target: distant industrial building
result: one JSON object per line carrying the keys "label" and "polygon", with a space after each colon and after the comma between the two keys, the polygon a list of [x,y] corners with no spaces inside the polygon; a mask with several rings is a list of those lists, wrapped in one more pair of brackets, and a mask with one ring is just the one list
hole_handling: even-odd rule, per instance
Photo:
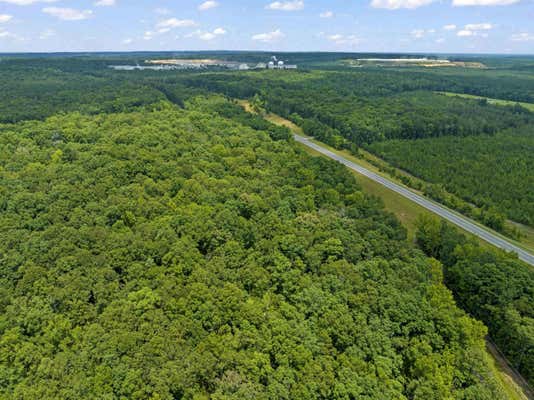
{"label": "distant industrial building", "polygon": [[191,69],[199,69],[220,68],[233,70],[246,71],[252,69],[292,70],[297,69],[297,65],[287,64],[274,55],[268,63],[261,62],[255,65],[232,61],[228,61],[213,59],[168,59],[146,60],[143,65],[110,65],[109,67],[116,70],[121,71],[149,70],[160,71],[180,70]]}
{"label": "distant industrial building", "polygon": [[270,69],[286,70],[287,69],[298,69],[297,65],[291,64],[285,64],[285,62],[281,60],[278,60],[276,56],[273,56],[267,65],[267,68]]}

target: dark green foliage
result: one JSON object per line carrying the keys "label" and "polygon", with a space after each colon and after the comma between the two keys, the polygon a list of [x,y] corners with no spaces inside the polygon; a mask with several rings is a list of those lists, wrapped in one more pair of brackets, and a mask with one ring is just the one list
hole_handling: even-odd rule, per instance
{"label": "dark green foliage", "polygon": [[[288,117],[294,113],[316,124],[320,123],[329,129],[320,126],[307,132],[334,146],[341,147],[342,143],[336,143],[333,137],[340,136],[347,141],[361,145],[389,139],[414,139],[443,136],[463,136],[492,134],[506,128],[523,126],[529,123],[534,123],[534,115],[523,109],[518,113],[510,107],[490,106],[480,106],[477,102],[430,93],[414,92],[407,94],[368,98],[356,97],[351,98],[338,93],[320,92],[308,93],[304,90],[297,91],[293,94],[284,89],[270,94],[266,98],[267,107],[272,111]],[[314,99],[311,101],[302,101],[302,97]]]}
{"label": "dark green foliage", "polygon": [[[373,144],[370,149],[394,165],[407,171],[429,182],[442,184],[447,191],[455,193],[467,201],[485,209],[485,214],[482,218],[487,225],[498,229],[502,224],[502,217],[497,216],[499,212],[506,214],[508,218],[534,227],[534,131],[530,126],[512,132],[491,136],[460,138],[451,137],[412,141],[390,141]],[[440,195],[434,191],[427,194],[441,201]]]}
{"label": "dark green foliage", "polygon": [[[232,97],[247,98],[260,95],[267,109],[301,124],[305,132],[331,145],[339,147],[349,143],[366,144],[389,139],[408,138],[412,139],[445,136],[463,136],[492,134],[506,128],[523,126],[534,123],[534,115],[523,108],[494,106],[460,98],[449,97],[421,90],[457,90],[440,82],[447,79],[441,75],[417,74],[409,72],[372,71],[287,73],[281,76],[277,73],[209,74],[184,78],[184,84],[222,93]],[[473,84],[471,78],[463,77],[466,86]]]}
{"label": "dark green foliage", "polygon": [[64,73],[58,71],[45,69],[37,71],[0,69],[2,76],[0,83],[0,91],[2,95],[0,102],[0,122],[13,122],[31,119],[41,119],[59,112],[76,111],[91,114],[106,112],[118,112],[130,110],[134,108],[159,101],[165,98],[162,93],[152,88],[148,85],[122,79],[111,79],[84,75]]}
{"label": "dark green foliage", "polygon": [[126,113],[87,115],[73,113],[0,127],[0,399],[75,399],[504,399],[484,359],[484,325],[471,319],[455,306],[450,292],[443,286],[440,266],[406,244],[404,228],[361,192],[353,177],[339,164],[307,156],[290,141],[272,141],[267,132],[252,129],[250,120],[235,111],[234,105],[220,98],[196,98],[185,102],[183,109],[164,101]]}
{"label": "dark green foliage", "polygon": [[531,384],[534,380],[534,270],[528,265],[505,253],[483,249],[474,242],[468,242],[464,236],[448,225],[431,219],[421,219],[416,239],[422,249],[429,255],[437,258],[445,264],[444,273],[447,286],[452,290],[460,305],[472,315],[486,324],[493,339],[512,363]]}

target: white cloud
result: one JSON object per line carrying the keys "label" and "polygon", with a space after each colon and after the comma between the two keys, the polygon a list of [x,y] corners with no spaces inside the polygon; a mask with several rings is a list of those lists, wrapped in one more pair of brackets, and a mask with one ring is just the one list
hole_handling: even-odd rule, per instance
{"label": "white cloud", "polygon": [[116,1],[114,0],[99,0],[94,3],[95,6],[112,6],[116,5]]}
{"label": "white cloud", "polygon": [[488,34],[480,31],[487,31],[493,29],[494,25],[487,23],[479,23],[477,24],[466,24],[463,29],[457,32],[457,36],[463,37],[478,36],[485,38],[488,37]]}
{"label": "white cloud", "polygon": [[94,13],[90,10],[80,10],[69,8],[52,7],[48,7],[41,10],[45,13],[51,15],[62,20],[70,21],[74,21],[83,20],[88,18]]}
{"label": "white cloud", "polygon": [[337,45],[356,45],[360,43],[362,41],[355,35],[334,34],[332,35],[327,36],[327,39],[333,42]]}
{"label": "white cloud", "polygon": [[176,18],[170,18],[165,20],[161,21],[157,24],[157,28],[176,28],[193,27],[198,25],[195,21],[191,20],[180,20]]}
{"label": "white cloud", "polygon": [[534,41],[534,34],[524,32],[522,33],[513,34],[510,38],[512,41],[518,41],[522,42],[529,41]]}
{"label": "white cloud", "polygon": [[44,40],[56,35],[56,33],[54,30],[50,29],[46,29],[40,33],[39,38],[42,40]]}
{"label": "white cloud", "polygon": [[13,16],[5,14],[0,14],[0,23],[5,23],[11,20]]}
{"label": "white cloud", "polygon": [[181,28],[194,27],[199,25],[195,21],[186,19],[182,20],[175,18],[167,18],[169,19],[162,20],[158,22],[153,30],[149,30],[144,33],[143,37],[145,40],[149,40],[153,39],[155,35],[161,35],[167,33],[173,29],[177,28]]}
{"label": "white cloud", "polygon": [[217,36],[211,32],[204,32],[198,35],[199,39],[206,41],[214,40],[213,39]]}
{"label": "white cloud", "polygon": [[30,5],[38,3],[52,3],[57,1],[59,0],[0,0],[0,2],[23,6]]}
{"label": "white cloud", "polygon": [[425,30],[421,29],[415,29],[411,31],[411,34],[414,38],[419,39],[425,36]]}
{"label": "white cloud", "polygon": [[393,10],[404,8],[413,9],[430,4],[436,0],[371,0],[371,6],[375,8],[381,8]]}
{"label": "white cloud", "polygon": [[514,4],[520,1],[521,0],[453,0],[453,6],[501,6]]}
{"label": "white cloud", "polygon": [[257,34],[252,36],[252,40],[256,41],[260,41],[266,43],[273,42],[282,38],[285,36],[281,31],[282,30],[278,29],[277,30],[270,32]]}
{"label": "white cloud", "polygon": [[457,26],[453,24],[449,24],[442,27],[444,28],[442,29],[450,31],[452,30],[456,30],[457,28]]}
{"label": "white cloud", "polygon": [[219,6],[219,3],[216,1],[212,0],[208,0],[199,5],[198,10],[203,11],[215,8]]}
{"label": "white cloud", "polygon": [[133,39],[129,38],[125,39],[122,42],[122,44],[127,45],[131,44],[133,41]]}
{"label": "white cloud", "polygon": [[434,29],[430,29],[426,30],[422,29],[415,29],[411,31],[412,38],[413,36],[415,39],[419,39],[424,37],[425,35],[429,34],[433,34],[437,31]]}
{"label": "white cloud", "polygon": [[335,14],[331,11],[326,11],[324,12],[319,15],[321,19],[322,18],[332,18],[334,15]]}
{"label": "white cloud", "polygon": [[201,40],[207,41],[211,41],[219,36],[225,35],[227,33],[225,29],[220,27],[215,29],[211,32],[209,32],[198,30],[189,34],[185,35],[186,38],[196,37]]}
{"label": "white cloud", "polygon": [[343,39],[343,35],[339,34],[335,34],[327,36],[328,39],[332,41],[336,41],[341,40]]}
{"label": "white cloud", "polygon": [[285,1],[287,2],[276,1],[266,6],[266,8],[271,10],[292,11],[296,11],[304,9],[304,1],[302,0],[296,0],[292,1]]}
{"label": "white cloud", "polygon": [[155,9],[154,8],[154,12],[157,14],[162,15],[168,15],[172,12],[168,9],[163,7],[159,7]]}
{"label": "white cloud", "polygon": [[474,34],[474,32],[469,30],[461,30],[457,32],[457,36],[462,37],[466,37],[473,36]]}
{"label": "white cloud", "polygon": [[480,23],[478,24],[468,24],[464,26],[464,29],[467,30],[475,31],[482,30],[489,30],[493,28],[493,25],[489,23]]}
{"label": "white cloud", "polygon": [[435,40],[435,43],[440,44],[445,42],[445,39],[443,38],[439,38]]}
{"label": "white cloud", "polygon": [[1,28],[0,29],[0,39],[9,39],[24,40],[23,38],[15,34],[8,31],[4,30]]}

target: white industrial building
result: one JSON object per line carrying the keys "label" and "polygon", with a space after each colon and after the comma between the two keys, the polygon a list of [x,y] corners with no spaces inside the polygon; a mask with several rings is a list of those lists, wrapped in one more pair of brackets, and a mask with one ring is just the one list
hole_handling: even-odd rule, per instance
{"label": "white industrial building", "polygon": [[271,60],[266,66],[270,69],[277,69],[281,70],[292,69],[298,69],[297,65],[289,64],[285,64],[285,62],[281,60],[278,60],[276,56],[273,56]]}

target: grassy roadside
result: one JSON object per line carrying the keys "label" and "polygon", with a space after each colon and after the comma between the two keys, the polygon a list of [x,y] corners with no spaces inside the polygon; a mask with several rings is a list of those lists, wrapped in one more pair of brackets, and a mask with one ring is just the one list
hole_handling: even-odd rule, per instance
{"label": "grassy roadside", "polygon": [[483,100],[487,100],[488,104],[505,106],[510,106],[519,105],[523,107],[532,112],[534,112],[534,104],[530,103],[520,102],[505,100],[489,98],[481,96],[472,95],[466,94],[462,94],[450,92],[436,92],[436,93],[448,96],[455,97],[459,97],[468,99]]}
{"label": "grassy roadside", "polygon": [[528,400],[532,399],[533,394],[529,389],[528,385],[520,375],[509,367],[507,362],[495,345],[489,341],[486,341],[486,359],[492,371],[499,381],[503,389],[508,397],[513,400]]}
{"label": "grassy roadside", "polygon": [[[434,214],[422,207],[397,193],[390,190],[376,182],[352,170],[348,170],[355,175],[358,182],[366,193],[379,197],[383,202],[386,210],[393,213],[407,229],[408,233],[408,239],[412,244],[415,240],[416,224],[417,218],[421,215],[426,215],[430,216]],[[322,154],[306,146],[302,146],[307,153],[313,156],[323,156]]]}
{"label": "grassy roadside", "polygon": [[[425,181],[401,169],[391,166],[389,163],[373,154],[363,149],[358,150],[362,154],[363,158],[357,158],[359,164],[399,184],[402,184],[396,177],[392,176],[385,172],[380,171],[379,165],[386,169],[393,168],[399,176],[403,176],[408,178],[413,182],[423,185],[427,183]],[[521,240],[516,240],[508,237],[498,232],[493,232],[520,247],[528,251],[534,252],[534,228],[509,220],[505,220],[505,226],[509,231],[516,230],[521,233]],[[331,150],[347,158],[352,156],[352,154],[346,151]],[[477,221],[472,219],[473,222],[482,228],[488,229],[486,227]],[[424,196],[422,192],[410,187],[410,190]],[[454,196],[454,194],[448,193]]]}

